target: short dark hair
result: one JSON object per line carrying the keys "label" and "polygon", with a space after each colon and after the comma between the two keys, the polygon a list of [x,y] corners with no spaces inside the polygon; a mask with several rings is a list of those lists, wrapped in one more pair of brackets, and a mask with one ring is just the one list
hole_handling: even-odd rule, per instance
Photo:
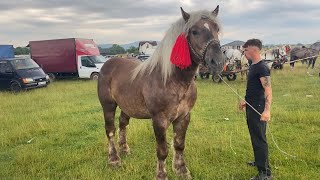
{"label": "short dark hair", "polygon": [[243,46],[243,48],[247,48],[249,46],[253,46],[258,47],[261,51],[262,47],[262,43],[261,40],[257,39],[251,39],[247,40],[247,41]]}

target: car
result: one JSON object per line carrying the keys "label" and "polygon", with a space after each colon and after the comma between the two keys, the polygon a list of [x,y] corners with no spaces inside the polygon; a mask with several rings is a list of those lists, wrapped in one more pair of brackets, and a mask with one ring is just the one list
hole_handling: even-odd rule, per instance
{"label": "car", "polygon": [[30,58],[28,57],[22,57],[18,58],[4,58],[0,59],[0,89],[8,89],[15,93],[17,93],[23,90],[45,87],[50,83],[48,75],[44,73],[44,72],[41,67]]}
{"label": "car", "polygon": [[147,60],[150,56],[151,55],[138,55],[137,58],[138,59],[141,61],[143,61]]}
{"label": "car", "polygon": [[108,61],[109,59],[117,57],[116,55],[105,55],[107,56],[104,56]]}

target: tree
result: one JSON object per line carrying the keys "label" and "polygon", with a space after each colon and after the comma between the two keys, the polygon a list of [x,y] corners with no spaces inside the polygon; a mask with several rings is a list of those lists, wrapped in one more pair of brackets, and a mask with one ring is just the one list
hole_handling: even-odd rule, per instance
{"label": "tree", "polygon": [[119,45],[115,44],[113,44],[113,46],[109,48],[108,49],[109,54],[113,55],[120,54],[124,54],[126,52],[124,48]]}
{"label": "tree", "polygon": [[127,53],[139,54],[139,51],[138,47],[131,46],[127,51]]}
{"label": "tree", "polygon": [[14,54],[17,55],[26,55],[30,54],[30,50],[26,47],[18,47],[14,49]]}

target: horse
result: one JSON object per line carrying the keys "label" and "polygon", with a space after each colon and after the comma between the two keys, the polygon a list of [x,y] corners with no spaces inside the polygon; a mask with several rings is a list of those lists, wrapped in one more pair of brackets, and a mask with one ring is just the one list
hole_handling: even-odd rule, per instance
{"label": "horse", "polygon": [[[303,61],[307,61],[309,60],[308,67],[309,69],[310,65],[313,70],[318,54],[319,56],[319,51],[315,49],[303,47],[302,48],[298,47],[294,47],[290,52],[290,61],[294,61],[298,59],[302,59],[307,58]],[[291,62],[290,65],[292,69],[294,66],[294,62]]]}
{"label": "horse", "polygon": [[261,52],[261,56],[265,59],[263,60],[272,60],[279,59],[284,56],[287,55],[286,48],[286,46],[281,46],[283,47],[280,47],[269,49],[265,51],[262,54]]}
{"label": "horse", "polygon": [[221,26],[217,17],[219,10],[219,6],[213,11],[209,11],[205,10],[188,13],[181,8],[182,17],[175,22],[169,29],[151,57],[147,60],[143,62],[119,58],[114,58],[107,61],[101,69],[98,80],[98,97],[103,110],[106,135],[108,139],[108,161],[110,165],[116,167],[121,165],[121,161],[114,141],[116,129],[114,123],[115,112],[118,105],[121,110],[119,121],[118,141],[120,154],[129,154],[129,148],[126,138],[126,128],[131,117],[139,119],[151,119],[154,133],[157,145],[156,150],[157,156],[156,179],[167,179],[165,161],[168,155],[168,150],[166,136],[167,129],[172,123],[174,132],[173,143],[174,154],[173,157],[172,166],[175,173],[179,176],[186,178],[191,178],[190,172],[187,167],[184,157],[185,141],[186,132],[190,121],[190,112],[196,102],[197,96],[197,89],[194,80],[195,74],[199,64],[204,61],[210,68],[213,74],[219,74],[223,71],[224,62],[220,48],[219,33]]}
{"label": "horse", "polygon": [[241,78],[242,80],[244,76],[247,75],[247,72],[249,65],[248,61],[244,54],[244,53],[237,49],[228,49],[223,52],[227,60],[227,64],[236,64],[236,69],[240,71],[241,71]]}
{"label": "horse", "polygon": [[306,54],[307,57],[311,57],[307,59],[309,60],[308,64],[308,70],[310,67],[311,65],[311,69],[314,69],[315,63],[318,57],[319,53],[319,51],[314,49],[312,49],[310,48]]}
{"label": "horse", "polygon": [[228,49],[224,51],[224,53],[229,63],[233,63],[238,60],[241,60],[243,54],[240,50],[236,49]]}
{"label": "horse", "polygon": [[316,49],[314,50],[320,51],[320,42],[317,42],[315,43],[310,46],[311,49]]}
{"label": "horse", "polygon": [[241,73],[240,72],[241,76],[242,81],[244,76],[246,76],[246,78],[247,78],[249,67],[249,62],[245,55],[244,56],[244,52],[243,51],[241,58],[240,63],[241,61],[241,69],[240,67]]}

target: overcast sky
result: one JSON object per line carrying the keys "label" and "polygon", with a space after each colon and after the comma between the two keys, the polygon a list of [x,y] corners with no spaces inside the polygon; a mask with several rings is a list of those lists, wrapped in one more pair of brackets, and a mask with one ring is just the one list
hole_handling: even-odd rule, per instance
{"label": "overcast sky", "polygon": [[316,0],[0,0],[0,44],[12,44],[16,46],[26,46],[30,40],[37,40],[63,38],[77,37],[94,39],[97,44],[112,43],[123,44],[143,40],[161,40],[165,32],[171,24],[181,17],[179,6],[181,6],[188,12],[201,9],[214,10],[216,5],[220,4],[220,10],[219,17],[223,27],[223,32],[219,38],[225,43],[231,40],[246,40],[253,37],[262,39],[264,44],[295,43],[313,43],[320,39],[320,1]]}

